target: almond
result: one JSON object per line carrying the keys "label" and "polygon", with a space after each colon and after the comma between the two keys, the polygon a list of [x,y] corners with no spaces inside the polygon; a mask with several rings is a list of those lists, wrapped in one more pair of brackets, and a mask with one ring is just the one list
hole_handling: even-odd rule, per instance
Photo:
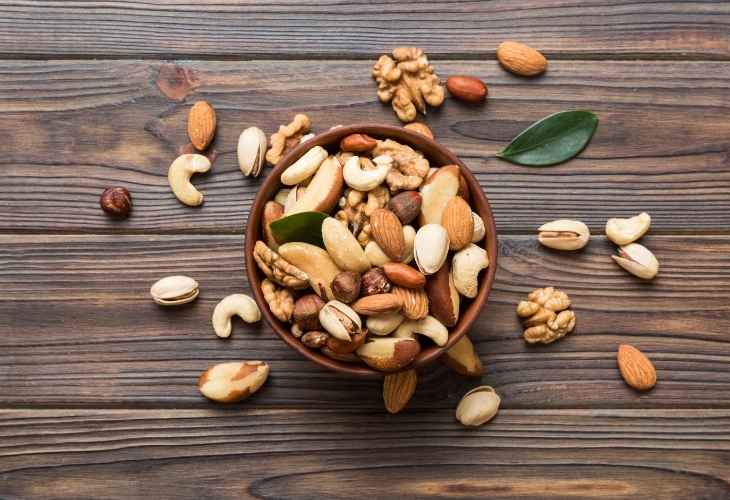
{"label": "almond", "polygon": [[391,294],[399,296],[402,300],[402,313],[406,318],[414,320],[422,319],[428,315],[429,309],[429,303],[428,296],[423,289],[416,290],[396,286],[392,288]]}
{"label": "almond", "polygon": [[448,91],[457,99],[472,104],[482,103],[486,99],[488,90],[483,81],[475,77],[470,76],[458,75],[449,77],[446,84]]}
{"label": "almond", "polygon": [[400,370],[412,362],[420,351],[420,345],[417,340],[408,338],[377,338],[367,342],[356,351],[357,355],[369,366],[377,370],[389,372]]}
{"label": "almond", "polygon": [[196,149],[201,151],[206,149],[211,142],[215,134],[216,126],[216,115],[214,109],[205,101],[199,101],[194,104],[189,113],[188,118],[188,134],[192,144]]}
{"label": "almond", "polygon": [[408,370],[385,376],[383,387],[383,397],[386,410],[392,414],[396,414],[404,409],[414,394],[417,384],[417,374],[414,369]]}
{"label": "almond", "polygon": [[362,153],[371,151],[376,146],[377,142],[375,139],[365,134],[358,134],[351,134],[343,138],[340,143],[340,148],[343,152]]}
{"label": "almond", "polygon": [[430,128],[424,124],[419,122],[413,122],[405,125],[404,124],[404,128],[415,132],[425,136],[431,139],[434,139],[434,135]]}
{"label": "almond", "polygon": [[454,326],[458,322],[460,305],[460,297],[458,292],[455,287],[451,273],[451,262],[446,262],[439,271],[429,277],[426,285],[426,289],[430,304],[430,313],[442,323],[447,326]]}
{"label": "almond", "polygon": [[654,366],[650,360],[640,351],[631,345],[623,344],[619,346],[617,357],[618,366],[622,377],[629,386],[640,391],[645,391],[654,387],[656,383],[656,371]]}
{"label": "almond", "polygon": [[419,271],[405,264],[399,263],[385,263],[382,268],[389,281],[396,285],[406,288],[423,288],[426,283],[426,277]]}
{"label": "almond", "polygon": [[469,377],[478,377],[482,375],[483,371],[483,365],[480,358],[476,352],[473,344],[467,335],[465,335],[447,351],[441,359],[443,363],[461,375]]}
{"label": "almond", "polygon": [[499,45],[496,52],[497,58],[501,65],[507,70],[519,76],[535,76],[544,72],[547,66],[547,61],[543,54],[536,50],[524,44],[511,41],[506,41]]}
{"label": "almond", "polygon": [[474,222],[471,213],[471,208],[463,198],[456,196],[448,201],[442,216],[441,224],[446,230],[449,237],[449,243],[450,249],[456,251],[460,250],[470,243],[474,232]]}
{"label": "almond", "polygon": [[402,224],[410,224],[419,214],[421,209],[422,199],[421,195],[416,191],[404,191],[392,197],[388,203],[388,208],[398,217]]}
{"label": "almond", "polygon": [[359,314],[367,316],[399,311],[402,307],[403,303],[403,297],[391,293],[383,293],[361,297],[350,306]]}
{"label": "almond", "polygon": [[371,234],[380,248],[391,260],[399,262],[403,260],[406,248],[402,225],[398,217],[391,211],[383,208],[374,210],[370,216]]}
{"label": "almond", "polygon": [[205,397],[218,402],[229,403],[236,402],[246,398],[258,390],[267,379],[269,372],[269,367],[266,363],[259,361],[245,361],[223,363],[213,366],[207,370],[199,377],[198,388]]}

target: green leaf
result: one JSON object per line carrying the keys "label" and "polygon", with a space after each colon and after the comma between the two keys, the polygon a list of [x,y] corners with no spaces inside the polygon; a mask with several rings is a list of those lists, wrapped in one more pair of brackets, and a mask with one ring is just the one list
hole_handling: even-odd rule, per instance
{"label": "green leaf", "polygon": [[523,131],[506,147],[497,153],[498,157],[519,165],[530,166],[549,166],[564,162],[579,154],[585,147],[593,135],[598,124],[598,117],[590,111],[564,111],[550,115],[535,123]]}
{"label": "green leaf", "polygon": [[271,230],[274,237],[279,244],[283,244],[289,242],[306,242],[324,248],[321,228],[323,220],[329,217],[326,213],[314,211],[293,214],[274,221],[270,225]]}

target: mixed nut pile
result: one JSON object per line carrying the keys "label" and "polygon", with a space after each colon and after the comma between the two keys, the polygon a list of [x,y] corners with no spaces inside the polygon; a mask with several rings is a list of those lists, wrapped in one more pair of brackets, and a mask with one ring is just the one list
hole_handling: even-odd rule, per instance
{"label": "mixed nut pile", "polygon": [[[261,285],[262,294],[274,318],[291,325],[290,332],[306,346],[340,362],[363,363],[384,373],[383,397],[387,411],[397,413],[407,405],[417,386],[417,371],[407,368],[425,345],[445,346],[464,301],[477,297],[480,273],[489,266],[484,221],[471,209],[469,189],[458,165],[432,166],[421,152],[391,139],[355,134],[343,138],[336,153],[314,145],[282,173],[279,181],[285,186],[264,207],[261,239],[253,246],[253,258],[265,277]],[[414,47],[400,47],[379,58],[371,70],[380,102],[389,103],[406,128],[434,139],[428,126],[413,120],[429,106],[438,107],[447,94],[424,51]],[[597,125],[597,117],[586,110],[553,114],[528,128],[496,156],[521,165],[546,166],[574,157],[585,147]],[[204,198],[191,182],[192,175],[209,171],[216,154],[209,150],[217,128],[216,112],[206,101],[198,101],[190,110],[187,129],[190,142],[168,168],[168,180],[172,192],[183,205],[199,206]],[[534,290],[516,308],[525,328],[523,335],[525,342],[549,344],[572,332],[577,321],[568,295],[552,286]],[[259,177],[265,164],[275,165],[289,150],[312,137],[310,117],[300,113],[270,137],[255,126],[241,132],[237,146],[238,165],[244,176]],[[236,402],[256,392],[268,378],[269,366],[260,360],[216,364],[201,375],[197,385],[202,395],[217,402]],[[627,219],[609,219],[605,234],[620,248],[614,262],[641,279],[653,279],[660,264],[649,250],[635,242],[649,230],[650,216],[646,213]],[[577,220],[556,220],[539,227],[538,242],[555,250],[578,250],[590,243],[589,227]],[[466,426],[481,426],[497,414],[501,399],[492,387],[482,386],[467,392],[456,409],[456,419]],[[262,318],[255,300],[242,293],[222,298],[211,315],[213,330],[221,338],[229,337],[234,315],[251,324]],[[501,67],[520,77],[538,76],[548,68],[542,53],[518,42],[504,42],[496,50]],[[629,386],[641,391],[653,388],[657,371],[649,359],[633,346],[620,345],[617,356],[620,373]],[[162,306],[176,306],[194,301],[200,293],[197,280],[179,275],[161,279],[149,289],[154,302]],[[463,376],[480,377],[484,367],[469,337],[465,335],[440,358]],[[470,75],[449,76],[445,86],[452,97],[475,106],[486,101],[488,90],[483,81]],[[110,217],[126,218],[132,209],[132,197],[125,187],[109,187],[101,195],[99,205]],[[552,151],[545,145],[551,141],[558,145]]]}
{"label": "mixed nut pile", "polygon": [[485,239],[484,221],[469,207],[470,193],[458,165],[432,166],[422,153],[391,139],[376,139],[360,133],[344,136],[333,155],[320,145],[312,147],[282,173],[280,179],[284,187],[264,208],[262,239],[255,243],[253,257],[266,278],[261,289],[273,315],[281,321],[291,323],[291,333],[308,347],[339,361],[365,364],[384,373],[400,370],[409,365],[422,349],[420,340],[442,346],[448,341],[449,329],[459,321],[460,300],[477,297],[480,272],[490,264],[486,250],[478,244]]}

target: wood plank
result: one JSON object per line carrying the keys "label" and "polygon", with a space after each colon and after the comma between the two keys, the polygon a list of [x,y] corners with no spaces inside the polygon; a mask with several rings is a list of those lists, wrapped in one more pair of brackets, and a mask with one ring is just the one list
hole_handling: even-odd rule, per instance
{"label": "wood plank", "polygon": [[0,495],[7,498],[196,498],[396,498],[579,498],[646,499],[725,498],[729,495],[727,463],[730,459],[730,413],[726,410],[659,411],[503,410],[488,426],[467,430],[455,423],[452,410],[413,412],[391,417],[380,412],[296,410],[260,410],[236,407],[228,409],[192,410],[6,410],[0,412],[0,470],[3,474]]}
{"label": "wood plank", "polygon": [[148,56],[161,58],[225,56],[235,58],[276,57],[367,57],[399,45],[417,45],[436,55],[491,56],[499,43],[507,39],[518,39],[544,50],[551,56],[614,56],[705,57],[728,58],[730,54],[727,35],[730,25],[730,9],[724,1],[667,0],[641,4],[628,0],[587,0],[575,3],[567,0],[536,0],[517,3],[504,0],[489,2],[380,2],[348,1],[308,2],[301,0],[274,2],[209,0],[192,3],[179,0],[160,2],[112,1],[58,2],[0,1],[0,53],[4,56],[51,58],[87,56],[100,57]]}
{"label": "wood plank", "polygon": [[[265,359],[272,364],[272,376],[253,404],[267,407],[382,408],[379,382],[347,379],[319,369],[286,347],[265,325],[235,324],[233,338],[221,341],[211,332],[210,317],[216,302],[226,294],[249,290],[244,277],[241,235],[142,236],[138,235],[5,235],[0,238],[0,406],[66,406],[209,407],[194,388],[197,377],[208,365],[232,359]],[[488,370],[484,381],[501,391],[504,408],[699,408],[730,408],[730,317],[727,297],[730,292],[730,237],[647,236],[642,241],[657,254],[663,268],[654,283],[642,283],[616,266],[609,258],[612,248],[603,237],[594,237],[585,251],[575,254],[552,252],[540,247],[531,236],[502,236],[500,247],[499,268],[489,304],[470,333]],[[577,331],[551,346],[527,346],[522,340],[514,305],[534,288],[553,284],[571,295],[578,320]],[[647,394],[637,394],[622,383],[614,363],[617,345],[624,342],[637,345],[653,359],[659,372],[659,386]],[[452,408],[466,389],[478,382],[465,380],[437,366],[424,374],[413,404],[414,408]],[[159,308],[148,297],[149,286],[160,277],[179,273],[190,275],[201,281],[201,297],[194,303],[179,309]]]}
{"label": "wood plank", "polygon": [[[369,121],[398,124],[390,108],[377,102],[369,72],[371,61],[301,62],[186,62],[177,67],[154,61],[26,62],[0,62],[0,101],[7,117],[0,124],[3,146],[3,195],[0,199],[0,231],[141,233],[232,232],[242,228],[260,181],[241,178],[234,155],[239,130],[254,123],[270,133],[298,112],[309,113],[318,132],[340,123]],[[729,153],[730,63],[660,62],[555,61],[548,76],[530,82],[505,73],[494,61],[439,61],[436,67],[442,75],[473,73],[490,84],[490,101],[484,108],[470,108],[450,99],[427,119],[439,140],[462,156],[478,176],[491,201],[500,231],[532,231],[548,218],[569,217],[583,220],[599,232],[608,217],[630,215],[645,209],[653,215],[655,231],[726,231],[730,224],[730,178]],[[518,167],[495,159],[493,154],[530,122],[561,109],[588,108],[597,111],[602,121],[592,143],[579,159],[547,170]],[[201,210],[184,207],[171,195],[166,179],[167,168],[186,141],[185,124],[190,101],[205,97],[218,109],[219,132],[215,147],[220,154],[211,172],[195,180],[207,198]],[[98,207],[98,196],[106,185],[125,184],[134,193],[134,217],[121,223],[108,220]]]}

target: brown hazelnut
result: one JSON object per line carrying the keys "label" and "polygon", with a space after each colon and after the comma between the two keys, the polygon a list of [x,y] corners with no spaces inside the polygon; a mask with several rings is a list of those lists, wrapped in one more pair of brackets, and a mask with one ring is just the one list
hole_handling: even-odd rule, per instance
{"label": "brown hazelnut", "polygon": [[390,292],[391,288],[391,284],[382,268],[373,268],[365,273],[362,278],[362,296],[367,296],[386,293]]}
{"label": "brown hazelnut", "polygon": [[104,190],[99,201],[101,208],[108,214],[114,217],[125,218],[129,215],[132,205],[131,195],[127,189],[123,187],[109,187]]}
{"label": "brown hazelnut", "polygon": [[292,317],[295,324],[305,331],[319,330],[321,327],[319,320],[319,311],[325,306],[323,301],[317,294],[309,294],[301,297],[295,302],[294,309]]}
{"label": "brown hazelnut", "polygon": [[406,225],[413,221],[419,215],[421,210],[422,198],[418,192],[414,191],[403,191],[389,200],[388,208],[396,215],[403,225]]}
{"label": "brown hazelnut", "polygon": [[332,291],[336,299],[347,304],[348,304],[354,301],[359,297],[361,288],[361,278],[358,273],[350,271],[344,271],[336,275],[332,283]]}

